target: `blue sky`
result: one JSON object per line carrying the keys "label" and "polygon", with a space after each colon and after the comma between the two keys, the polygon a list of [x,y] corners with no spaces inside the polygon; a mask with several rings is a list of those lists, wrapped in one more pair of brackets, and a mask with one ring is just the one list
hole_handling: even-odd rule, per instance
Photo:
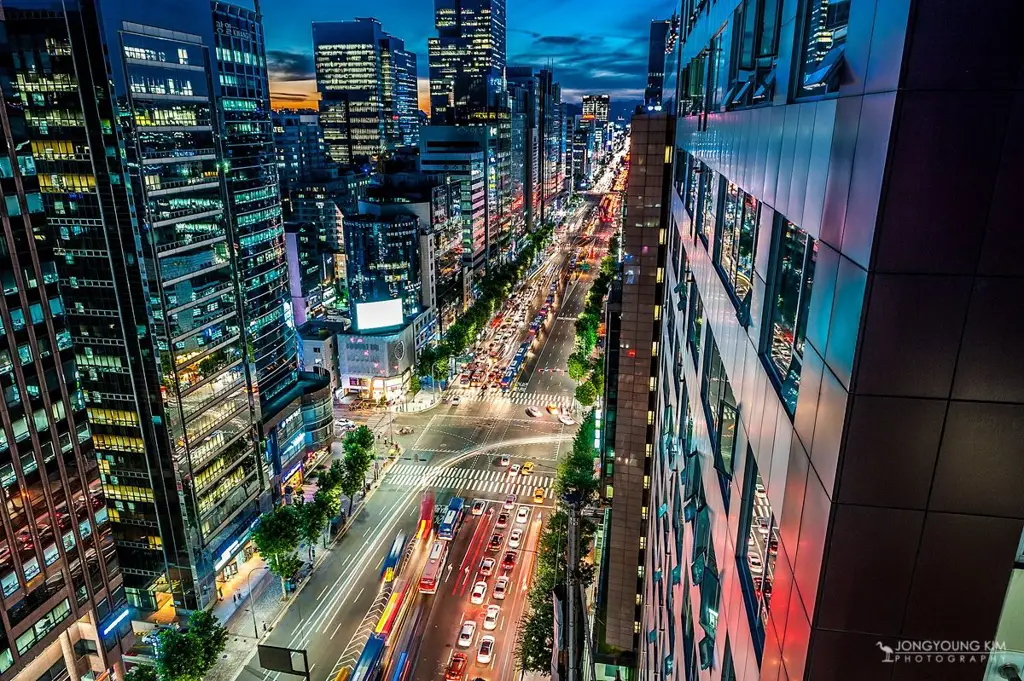
{"label": "blue sky", "polygon": [[[650,20],[669,18],[678,3],[672,0],[652,0],[636,4],[601,0],[507,0],[508,63],[516,65],[553,66],[556,78],[562,85],[564,99],[577,102],[584,93],[609,93],[614,100],[639,100],[646,81],[647,47]],[[427,76],[426,41],[433,33],[433,0],[261,0],[273,93],[276,105],[309,105],[314,88],[310,22],[349,19],[368,16],[381,20],[384,30],[404,40],[407,47],[417,54],[422,97]]]}

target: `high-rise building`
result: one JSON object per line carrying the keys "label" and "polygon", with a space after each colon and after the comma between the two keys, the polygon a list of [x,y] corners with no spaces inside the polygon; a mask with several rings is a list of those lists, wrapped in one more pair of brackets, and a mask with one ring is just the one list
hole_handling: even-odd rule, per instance
{"label": "high-rise building", "polygon": [[658,111],[662,110],[666,63],[666,51],[672,26],[671,22],[667,20],[652,20],[650,26],[647,83],[644,94],[644,107],[651,111]]}
{"label": "high-rise building", "polygon": [[[0,587],[6,610],[0,626],[0,675],[16,681],[77,678],[82,668],[111,673],[133,641],[124,586],[124,570],[114,547],[114,535],[101,478],[68,317],[69,301],[61,293],[73,284],[59,275],[59,227],[46,221],[47,190],[53,181],[35,161],[36,152],[58,158],[84,150],[68,141],[33,142],[30,132],[40,121],[24,114],[40,88],[50,91],[62,80],[42,71],[28,77],[13,66],[34,54],[27,25],[34,22],[11,3],[6,5],[0,23],[0,77],[7,107],[0,119],[0,253],[0,445],[0,484],[5,502],[0,525]],[[67,45],[54,36],[48,51],[50,62],[60,64]]]}
{"label": "high-rise building", "polygon": [[[344,221],[346,246],[347,274],[347,287],[353,320],[359,325],[358,305],[393,300],[401,300],[401,314],[392,325],[399,325],[418,316],[423,311],[421,298],[422,280],[419,264],[420,222],[415,214],[384,212],[378,210],[348,217]],[[373,210],[377,204],[369,204],[366,209]]]}
{"label": "high-rise building", "polygon": [[435,24],[439,36],[428,39],[431,110],[431,122],[436,125],[454,124],[462,121],[467,111],[500,108],[504,106],[506,54],[506,0],[434,0]]}
{"label": "high-rise building", "polygon": [[539,87],[538,93],[539,111],[539,178],[540,192],[538,218],[542,223],[551,219],[550,215],[557,206],[564,194],[564,170],[565,126],[562,112],[561,89],[559,83],[554,80],[553,73],[550,69],[542,69],[537,72]]}
{"label": "high-rise building", "polygon": [[[1024,506],[1018,482],[1024,475],[1019,443],[1024,422],[1024,376],[1019,358],[1019,303],[1012,284],[1021,274],[1022,234],[1016,216],[1020,111],[1005,78],[1019,71],[1019,55],[1005,72],[971,66],[997,63],[1014,29],[1005,20],[1014,3],[952,5],[914,11],[907,5],[830,0],[797,3],[788,17],[778,2],[758,0],[725,4],[684,18],[681,69],[710,79],[684,78],[673,146],[669,218],[650,228],[663,234],[667,258],[655,270],[664,290],[654,378],[637,369],[633,383],[649,382],[648,423],[641,431],[651,469],[646,504],[647,531],[629,540],[646,547],[631,576],[640,575],[642,614],[633,623],[640,679],[775,679],[793,681],[902,678],[991,679],[1019,677],[1024,657],[1019,615],[1024,611]],[[972,159],[970,178],[948,171],[948,158]],[[935,656],[941,645],[982,654]],[[629,235],[631,214],[623,244],[627,256],[639,254]],[[614,487],[613,518],[623,489]],[[631,266],[623,262],[623,289]]]}
{"label": "high-rise building", "polygon": [[[327,171],[328,165],[326,147],[318,113],[313,111],[274,111],[273,116],[274,147],[277,159],[278,175],[283,201],[287,203],[290,190],[302,182],[307,182]],[[290,208],[286,205],[286,212],[290,213]]]}
{"label": "high-rise building", "polygon": [[582,100],[582,116],[584,121],[594,121],[607,122],[609,119],[610,107],[610,95],[583,95]]}
{"label": "high-rise building", "polygon": [[[521,173],[523,190],[522,209],[527,229],[533,231],[538,226],[540,197],[540,138],[539,81],[532,67],[510,66],[506,69],[507,85],[512,115],[514,140],[513,145],[514,168]],[[517,135],[521,129],[521,140]]]}
{"label": "high-rise building", "polygon": [[329,156],[334,162],[345,164],[376,161],[400,147],[416,145],[418,137],[416,74],[416,56],[405,49],[403,41],[384,32],[379,21],[371,18],[361,18],[350,21],[313,22],[313,45],[319,103],[320,119]]}
{"label": "high-rise building", "polygon": [[[66,282],[66,309],[104,491],[121,563],[132,565],[124,580],[129,602],[143,609],[205,607],[216,599],[215,576],[234,564],[270,490],[256,427],[275,414],[271,402],[293,388],[296,371],[279,196],[260,17],[255,12],[229,4],[202,0],[146,5],[94,0],[65,11],[40,13],[34,3],[5,3],[8,35],[25,55],[48,53],[47,70],[39,71],[29,57],[15,61],[19,83],[64,83],[53,98],[28,97],[24,108],[32,150],[47,197],[44,208],[62,254],[57,271]],[[97,164],[95,150],[121,149]],[[80,96],[86,91],[95,104],[82,108]]]}

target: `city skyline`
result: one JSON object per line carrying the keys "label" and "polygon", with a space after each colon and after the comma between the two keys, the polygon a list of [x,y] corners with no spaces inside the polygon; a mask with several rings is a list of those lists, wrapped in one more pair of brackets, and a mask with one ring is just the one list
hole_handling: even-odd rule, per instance
{"label": "city skyline", "polygon": [[[609,2],[590,4],[585,14],[564,3],[544,3],[539,0],[518,0],[507,4],[508,64],[552,68],[562,85],[562,99],[578,105],[583,94],[594,92],[608,93],[613,101],[641,101],[647,72],[650,21],[655,18],[668,18],[677,7],[677,3],[662,0],[634,9],[623,9]],[[427,39],[436,34],[433,18],[433,3],[429,0],[403,0],[383,5],[366,0],[355,0],[342,7],[320,0],[298,4],[277,0],[264,0],[261,5],[266,30],[267,54],[272,102],[275,108],[316,108],[316,93],[310,22],[350,20],[361,17],[372,17],[380,21],[391,34],[405,41],[408,50],[417,55],[419,108],[429,113],[429,86],[427,56]],[[571,26],[573,31],[561,31],[551,27]]]}

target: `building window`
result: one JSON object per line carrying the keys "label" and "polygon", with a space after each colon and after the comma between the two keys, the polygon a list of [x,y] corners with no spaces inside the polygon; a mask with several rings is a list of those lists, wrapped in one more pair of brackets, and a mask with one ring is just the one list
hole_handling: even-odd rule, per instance
{"label": "building window", "polygon": [[794,415],[798,394],[808,312],[818,246],[816,240],[790,222],[783,218],[778,221],[771,294],[768,298],[767,323],[767,335],[765,353],[770,375],[790,416]]}
{"label": "building window", "polygon": [[770,610],[775,563],[779,541],[779,529],[751,449],[748,446],[745,478],[743,490],[739,530],[741,538],[738,542],[737,559],[745,606],[751,627],[755,650],[759,663],[762,655],[765,635],[765,621]]}
{"label": "building window", "polygon": [[734,469],[734,454],[738,413],[735,398],[722,361],[714,336],[709,329],[702,372],[701,396],[715,460],[715,466],[721,486],[725,507],[728,512],[731,489],[730,485]]}
{"label": "building window", "polygon": [[845,54],[845,48],[851,0],[807,0],[804,18],[802,52],[796,96],[818,95],[836,92],[839,88],[840,80]]}
{"label": "building window", "polygon": [[697,232],[706,247],[711,248],[715,242],[716,223],[718,211],[720,188],[719,174],[713,171],[705,165],[701,170],[700,211],[696,223]]}
{"label": "building window", "polygon": [[776,60],[778,48],[780,10],[780,0],[744,0],[736,10],[733,17],[733,58],[731,62],[729,86],[722,105],[727,109],[768,103],[773,95],[776,76]]}
{"label": "building window", "polygon": [[695,225],[696,214],[695,213],[698,203],[703,163],[691,155],[689,158],[689,167],[684,207]]}
{"label": "building window", "polygon": [[703,305],[694,281],[690,283],[689,308],[687,320],[687,344],[695,365],[699,362],[701,335],[703,324]]}
{"label": "building window", "polygon": [[760,202],[731,182],[726,185],[722,225],[718,232],[718,242],[714,251],[714,258],[719,271],[733,298],[741,324],[745,327],[749,324],[749,308],[754,275],[754,263]]}

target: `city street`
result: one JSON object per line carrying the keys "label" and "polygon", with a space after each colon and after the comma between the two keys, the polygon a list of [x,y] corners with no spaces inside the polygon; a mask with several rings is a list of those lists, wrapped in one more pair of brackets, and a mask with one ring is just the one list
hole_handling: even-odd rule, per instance
{"label": "city street", "polygon": [[[351,411],[339,408],[336,415],[369,425],[379,436],[383,456],[386,440],[396,440],[403,449],[352,521],[351,527],[299,592],[281,620],[263,642],[307,651],[313,681],[334,681],[353,666],[380,617],[393,585],[382,586],[380,568],[398,532],[412,538],[416,531],[423,492],[433,492],[437,504],[446,504],[454,496],[464,497],[467,507],[478,499],[488,502],[484,515],[466,515],[464,526],[450,543],[445,576],[435,595],[419,594],[416,582],[429,544],[415,546],[401,580],[412,580],[403,607],[404,629],[390,646],[392,656],[403,652],[413,670],[405,677],[425,681],[439,677],[452,656],[462,622],[471,618],[479,623],[472,646],[461,650],[469,657],[468,678],[507,679],[514,671],[513,650],[532,572],[535,548],[543,522],[553,506],[555,470],[559,456],[571,443],[576,427],[564,425],[545,408],[553,402],[568,408],[572,403],[575,384],[565,372],[567,358],[574,350],[574,318],[583,310],[589,285],[597,271],[594,262],[590,272],[568,278],[566,289],[547,320],[516,388],[510,391],[453,388],[447,395],[459,394],[459,404],[446,400],[422,412]],[[587,225],[595,223],[593,200],[588,200],[567,219],[568,227],[554,258],[536,273],[545,279],[532,309],[539,307],[550,283],[562,277],[571,252],[585,253],[599,238],[582,236]],[[525,529],[505,599],[494,599],[492,591],[501,569],[488,578],[488,593],[482,604],[469,602],[482,557],[501,559],[508,547],[512,527]],[[255,655],[239,673],[239,680],[288,681],[286,676],[261,669]],[[484,633],[496,638],[490,663],[477,664],[476,650]],[[494,528],[504,501],[509,494],[517,496],[506,529]],[[482,620],[488,604],[500,605],[501,612],[494,631],[483,631]],[[534,464],[529,475],[509,474],[508,465],[499,465],[504,454],[512,465]],[[501,534],[502,548],[490,552],[485,545],[493,533]],[[530,510],[526,523],[516,524],[514,517],[520,505]],[[525,411],[528,406],[538,407],[539,415],[531,418]],[[534,491],[543,490],[543,501],[535,504]],[[402,426],[412,427],[412,434],[398,435]]]}

